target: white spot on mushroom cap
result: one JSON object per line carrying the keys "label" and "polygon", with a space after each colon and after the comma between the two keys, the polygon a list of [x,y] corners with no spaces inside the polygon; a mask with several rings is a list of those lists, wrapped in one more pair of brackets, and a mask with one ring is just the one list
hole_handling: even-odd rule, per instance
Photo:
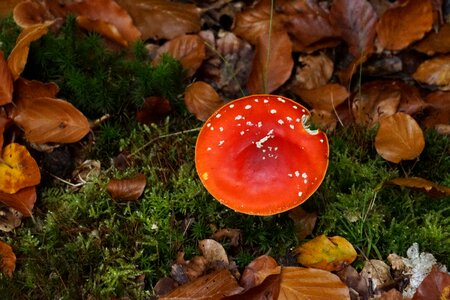
{"label": "white spot on mushroom cap", "polygon": [[270,113],[273,114],[277,113],[277,110],[276,109],[272,109],[271,108]]}
{"label": "white spot on mushroom cap", "polygon": [[223,127],[219,127],[219,131],[222,132],[224,131],[224,128]]}
{"label": "white spot on mushroom cap", "polygon": [[290,121],[294,120],[290,117],[288,116],[287,115],[286,120]]}
{"label": "white spot on mushroom cap", "polygon": [[264,103],[268,103],[270,101],[268,99],[264,99],[263,101]]}
{"label": "white spot on mushroom cap", "polygon": [[205,150],[210,151],[213,149],[210,147],[209,147]]}
{"label": "white spot on mushroom cap", "polygon": [[323,143],[325,141],[322,139],[320,139],[320,143]]}
{"label": "white spot on mushroom cap", "polygon": [[288,176],[292,178],[293,176],[293,174],[292,173],[288,173]]}
{"label": "white spot on mushroom cap", "polygon": [[277,100],[283,103],[287,103],[285,102],[287,101],[282,98],[278,97]]}
{"label": "white spot on mushroom cap", "polygon": [[303,193],[302,192],[298,192],[298,196],[301,197]]}
{"label": "white spot on mushroom cap", "polygon": [[216,116],[216,118],[220,118],[221,116],[221,114],[219,112]]}
{"label": "white spot on mushroom cap", "polygon": [[244,108],[247,110],[252,108],[252,106],[250,105],[246,105]]}
{"label": "white spot on mushroom cap", "polygon": [[302,173],[302,178],[306,178],[305,179],[308,177],[307,173]]}
{"label": "white spot on mushroom cap", "polygon": [[289,125],[291,129],[295,129],[295,126],[292,124]]}
{"label": "white spot on mushroom cap", "polygon": [[225,141],[223,140],[221,140],[218,145],[221,146],[223,145]]}
{"label": "white spot on mushroom cap", "polygon": [[307,184],[308,182],[308,180],[306,179],[304,179],[304,184]]}
{"label": "white spot on mushroom cap", "polygon": [[299,108],[295,105],[293,105],[294,110],[295,109],[297,109]]}
{"label": "white spot on mushroom cap", "polygon": [[214,128],[213,125],[212,127],[211,125],[210,130],[212,130],[213,132]]}
{"label": "white spot on mushroom cap", "polygon": [[240,134],[240,135],[244,135],[245,133],[245,131],[241,131]]}
{"label": "white spot on mushroom cap", "polygon": [[230,108],[234,108],[236,106],[234,104],[230,104],[229,106]]}
{"label": "white spot on mushroom cap", "polygon": [[207,123],[206,126],[209,127],[211,126],[211,123]]}
{"label": "white spot on mushroom cap", "polygon": [[256,98],[255,100],[254,98],[254,102],[258,103],[259,101],[260,100]]}
{"label": "white spot on mushroom cap", "polygon": [[251,126],[253,126],[253,123],[251,121],[247,121],[246,124],[246,125]]}
{"label": "white spot on mushroom cap", "polygon": [[279,119],[278,122],[281,126],[282,125],[284,124],[284,121],[281,119]]}
{"label": "white spot on mushroom cap", "polygon": [[300,172],[297,170],[294,172],[296,177],[299,177],[300,176]]}
{"label": "white spot on mushroom cap", "polygon": [[274,131],[272,128],[267,134],[266,136],[262,138],[258,141],[256,143],[257,148],[261,148],[263,147],[263,143],[265,143],[269,138],[273,138],[274,137],[273,133]]}
{"label": "white spot on mushroom cap", "polygon": [[262,127],[262,122],[260,120],[257,125],[259,128]]}
{"label": "white spot on mushroom cap", "polygon": [[241,115],[237,115],[235,118],[235,120],[239,120],[243,119],[243,116]]}

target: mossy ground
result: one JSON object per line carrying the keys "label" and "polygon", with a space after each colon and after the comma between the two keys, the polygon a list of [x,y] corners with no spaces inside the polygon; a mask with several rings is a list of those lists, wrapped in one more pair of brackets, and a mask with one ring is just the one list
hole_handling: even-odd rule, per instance
{"label": "mossy ground", "polygon": [[[239,228],[243,234],[241,244],[234,248],[228,240],[223,242],[228,253],[241,268],[259,255],[267,253],[280,260],[290,256],[292,248],[301,242],[296,239],[293,224],[286,213],[268,217],[249,216],[233,212],[215,201],[202,186],[196,174],[194,162],[194,150],[197,131],[175,135],[169,134],[202,126],[180,106],[172,115],[156,125],[148,126],[137,124],[127,112],[137,108],[141,100],[150,93],[168,96],[174,104],[180,103],[177,90],[183,90],[183,77],[178,66],[169,59],[165,68],[159,71],[145,63],[140,55],[110,53],[101,46],[101,39],[92,35],[74,35],[74,27],[67,29],[76,44],[72,60],[59,52],[69,44],[61,35],[50,35],[33,45],[27,72],[29,79],[56,80],[60,86],[62,95],[93,116],[114,112],[113,117],[96,130],[96,143],[87,158],[102,161],[102,172],[77,190],[59,181],[45,182],[40,188],[33,218],[25,219],[22,225],[11,233],[2,233],[2,240],[12,245],[18,259],[13,279],[0,278],[0,292],[5,299],[48,299],[109,298],[113,296],[128,296],[134,299],[147,298],[153,294],[152,288],[158,279],[168,274],[178,251],[185,251],[187,259],[198,253],[197,242],[212,235],[214,228]],[[374,132],[363,128],[350,127],[339,129],[329,136],[331,148],[329,170],[321,187],[304,205],[305,209],[318,211],[319,219],[314,234],[342,235],[358,249],[360,263],[367,258],[385,259],[391,251],[403,255],[412,242],[418,242],[422,251],[432,252],[442,263],[450,264],[450,216],[447,198],[434,199],[425,194],[405,188],[382,185],[388,179],[406,176],[420,176],[450,187],[450,138],[431,132],[426,133],[427,145],[419,159],[397,165],[386,162],[376,154],[373,143]],[[147,188],[139,201],[125,203],[112,200],[106,191],[107,181],[113,177],[127,177],[140,172],[147,176]],[[131,166],[124,171],[114,168],[110,160],[122,151],[133,153]],[[5,37],[13,31],[11,22],[4,22],[1,29],[4,51],[13,44]],[[98,96],[111,105],[108,109],[94,103]],[[95,51],[83,52],[84,42],[94,43]],[[75,89],[70,81],[78,79],[86,82]],[[97,59],[103,59],[96,69],[87,67]],[[109,67],[115,78],[101,76]],[[158,88],[167,84],[164,74],[169,74],[171,87]],[[92,98],[98,83],[101,93]],[[84,86],[93,89],[88,93],[82,90]],[[88,78],[99,78],[94,83]]]}

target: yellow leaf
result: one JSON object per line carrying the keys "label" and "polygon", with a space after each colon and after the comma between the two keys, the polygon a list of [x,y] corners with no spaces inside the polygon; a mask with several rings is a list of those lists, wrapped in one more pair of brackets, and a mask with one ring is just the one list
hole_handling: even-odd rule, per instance
{"label": "yellow leaf", "polygon": [[338,236],[331,237],[329,238],[324,235],[320,235],[312,240],[296,248],[297,255],[297,262],[305,266],[315,268],[331,271],[337,271],[342,269],[347,265],[352,263],[356,259],[357,254],[351,243],[348,242],[345,238]]}

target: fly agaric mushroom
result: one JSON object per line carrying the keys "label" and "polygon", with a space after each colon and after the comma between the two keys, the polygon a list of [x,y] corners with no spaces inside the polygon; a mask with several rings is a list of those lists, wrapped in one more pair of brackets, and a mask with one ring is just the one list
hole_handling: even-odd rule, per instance
{"label": "fly agaric mushroom", "polygon": [[253,215],[271,215],[291,209],[307,200],[317,189],[324,178],[328,164],[328,141],[324,132],[309,129],[306,123],[310,115],[309,111],[299,104],[285,97],[272,95],[251,95],[230,102],[214,113],[205,123],[198,136],[195,153],[196,168],[203,185],[219,202],[236,211]]}

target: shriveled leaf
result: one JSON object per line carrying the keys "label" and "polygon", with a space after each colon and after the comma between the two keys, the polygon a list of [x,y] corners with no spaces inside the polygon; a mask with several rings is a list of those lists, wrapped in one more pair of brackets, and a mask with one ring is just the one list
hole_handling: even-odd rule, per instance
{"label": "shriveled leaf", "polygon": [[0,249],[1,269],[2,273],[6,276],[10,278],[11,278],[15,269],[16,263],[16,257],[11,247],[11,246],[4,242],[0,241]]}
{"label": "shriveled leaf", "polygon": [[213,265],[228,266],[229,262],[228,257],[225,250],[222,245],[218,242],[212,239],[205,239],[200,241],[199,242],[199,247],[203,257],[207,260],[206,261],[209,265]]}
{"label": "shriveled leaf", "polygon": [[445,299],[450,299],[450,274],[441,271],[434,265],[431,271],[425,278],[417,289],[412,299],[413,300]]}
{"label": "shriveled leaf", "polygon": [[40,171],[36,162],[25,147],[16,143],[11,143],[4,147],[2,157],[0,160],[0,191],[11,194],[13,194],[26,187],[30,187],[39,184],[40,180]]}
{"label": "shriveled leaf", "polygon": [[375,148],[379,155],[391,162],[398,163],[403,160],[411,160],[417,158],[423,150],[425,145],[424,135],[422,130],[415,120],[410,116],[402,112],[398,112],[393,115],[385,117],[380,120],[380,125],[375,138]]}
{"label": "shriveled leaf", "polygon": [[318,216],[316,212],[309,213],[304,210],[300,205],[289,211],[289,217],[293,220],[294,224],[295,233],[298,239],[301,240],[305,239],[307,236],[311,235],[316,224],[317,218]]}
{"label": "shriveled leaf", "polygon": [[229,243],[233,246],[238,246],[240,242],[242,236],[241,231],[240,229],[226,228],[217,231],[213,234],[212,238],[217,241],[219,241],[225,238],[229,238],[231,242]]}
{"label": "shriveled leaf", "polygon": [[[98,0],[94,1],[84,0],[79,1],[74,1],[67,4],[66,6],[68,10],[77,14],[78,15],[83,16],[92,21],[98,21],[96,26],[100,26],[99,24],[109,24],[115,27],[125,41],[130,42],[137,40],[141,37],[141,34],[133,23],[133,20],[125,9],[120,6],[113,0]],[[103,28],[102,34],[106,33],[107,29]]]}
{"label": "shriveled leaf", "polygon": [[357,258],[357,253],[351,244],[344,238],[339,236],[329,237],[321,235],[311,240],[296,248],[297,258],[297,262],[305,266],[331,271],[335,271],[342,270],[347,265],[352,263]]}
{"label": "shriveled leaf", "polygon": [[186,261],[184,258],[184,252],[178,252],[175,265],[172,265],[172,269],[171,274],[174,279],[178,282],[182,284],[192,281],[196,279],[204,274],[208,267],[208,263],[205,257],[201,256],[195,256],[191,259]]}
{"label": "shriveled leaf", "polygon": [[268,276],[275,274],[280,274],[281,268],[274,258],[267,255],[262,255],[253,260],[250,264],[248,264],[244,270],[240,279],[240,285],[246,290],[250,289],[261,284]]}
{"label": "shriveled leaf", "polygon": [[19,35],[16,41],[16,45],[11,52],[7,60],[7,63],[12,75],[13,79],[16,80],[20,75],[24,69],[27,61],[30,46],[31,42],[35,41],[39,39],[48,32],[48,27],[54,22],[50,21],[46,21],[46,22],[33,25],[24,29]]}
{"label": "shriveled leaf", "polygon": [[325,54],[322,52],[318,55],[308,55],[299,57],[299,62],[301,66],[297,68],[296,72],[295,81],[295,87],[302,89],[313,89],[324,85],[330,80],[333,73],[333,61]]}
{"label": "shriveled leaf", "polygon": [[36,190],[35,186],[32,186],[21,189],[15,193],[11,194],[0,191],[0,202],[20,212],[24,216],[32,216],[32,210],[37,199]]}
{"label": "shriveled leaf", "polygon": [[296,87],[293,88],[293,92],[314,109],[321,110],[329,111],[333,111],[336,107],[342,103],[348,98],[349,94],[346,88],[339,84],[334,83],[330,83],[313,89],[303,89]]}
{"label": "shriveled leaf", "polygon": [[46,21],[53,20],[54,18],[46,7],[45,2],[28,0],[25,0],[15,6],[13,12],[13,17],[16,24],[21,27],[26,28],[38,24],[43,23]]}
{"label": "shriveled leaf", "polygon": [[150,38],[157,39],[170,39],[183,34],[200,32],[201,27],[199,10],[195,5],[179,2],[175,2],[163,0],[117,0],[116,2],[128,11],[142,35],[142,39],[146,40]]}
{"label": "shriveled leaf", "polygon": [[141,108],[136,113],[136,120],[141,123],[145,124],[149,124],[154,123],[163,119],[170,113],[172,109],[169,101],[165,98],[154,96],[150,96],[145,99],[143,104]]}
{"label": "shriveled leaf", "polygon": [[426,115],[422,122],[426,127],[431,128],[435,128],[440,125],[446,125],[450,124],[450,92],[435,91],[431,93],[426,96],[425,101],[429,106],[426,111]]}
{"label": "shriveled leaf", "polygon": [[439,31],[436,32],[434,31],[429,32],[426,37],[414,45],[414,49],[418,51],[426,54],[431,56],[437,53],[446,53],[450,52],[450,23],[446,23],[439,27]]}
{"label": "shriveled leaf", "polygon": [[370,3],[366,0],[334,0],[331,8],[330,17],[331,22],[336,30],[344,41],[346,41],[349,46],[349,52],[356,58],[360,57],[363,53],[367,54],[372,52],[376,33],[375,26],[378,20],[376,12]]}
{"label": "shriveled leaf", "polygon": [[379,43],[382,48],[389,50],[401,50],[405,48],[415,41],[422,39],[426,33],[432,29],[433,21],[433,13],[432,0],[406,0],[402,1],[399,1],[398,5],[388,9],[380,18],[376,28]]}
{"label": "shriveled leaf", "polygon": [[301,300],[305,299],[312,300],[321,300],[325,299],[342,300],[350,300],[349,289],[339,278],[339,277],[327,271],[312,268],[290,267],[282,267],[280,290],[278,300]]}
{"label": "shriveled leaf", "polygon": [[437,85],[440,89],[445,90],[450,90],[450,54],[445,56],[440,56],[427,60],[421,64],[419,66],[413,76],[414,79],[422,83],[425,83],[431,85]]}
{"label": "shriveled leaf", "polygon": [[144,174],[139,173],[134,176],[130,178],[124,179],[111,179],[107,185],[107,189],[112,198],[117,200],[132,201],[136,201],[142,194],[146,186],[146,178]]}
{"label": "shriveled leaf", "polygon": [[212,87],[212,86],[202,81],[197,81],[192,84],[186,88],[184,98],[185,103],[187,108],[191,113],[195,115],[198,120],[204,121],[210,117],[216,110],[224,104],[217,93]]}
{"label": "shriveled leaf", "polygon": [[222,269],[201,277],[189,283],[181,286],[169,293],[159,298],[160,300],[169,299],[188,299],[209,300],[222,299],[223,297],[233,295],[241,292],[243,288],[239,286],[233,275],[227,269]]}
{"label": "shriveled leaf", "polygon": [[59,92],[59,88],[57,84],[52,82],[50,83],[45,83],[35,80],[28,80],[21,77],[14,82],[14,93],[15,99],[47,97],[54,98],[57,94]]}
{"label": "shriveled leaf", "polygon": [[379,288],[388,284],[392,284],[393,280],[390,271],[390,267],[383,261],[375,259],[365,260],[364,266],[360,273],[361,276],[366,280],[368,284],[371,283],[374,289]]}
{"label": "shriveled leaf", "polygon": [[12,113],[12,117],[17,124],[24,130],[26,139],[30,142],[37,143],[47,143],[51,142],[58,143],[70,143],[77,142],[89,132],[90,128],[87,118],[69,102],[59,99],[55,99],[47,97],[40,97],[36,98],[26,98],[18,99]]}
{"label": "shriveled leaf", "polygon": [[4,232],[9,232],[20,226],[23,215],[18,211],[13,208],[6,206],[0,205],[0,230]]}
{"label": "shriveled leaf", "polygon": [[2,51],[0,51],[0,83],[1,81],[0,90],[0,106],[11,102],[12,100],[13,86],[13,78],[10,70],[4,58],[4,56]]}
{"label": "shriveled leaf", "polygon": [[279,274],[275,274],[273,275],[269,275],[261,284],[243,292],[243,293],[234,295],[227,297],[221,299],[223,300],[238,300],[242,299],[251,300],[273,300],[278,299],[280,289],[281,275]]}
{"label": "shriveled leaf", "polygon": [[[271,93],[277,89],[289,79],[294,63],[291,55],[292,49],[292,44],[286,32],[279,32],[281,31],[272,33],[269,46],[267,36],[261,36],[258,43],[257,43],[255,55],[252,64],[252,68],[247,85],[250,94]],[[269,51],[269,62],[267,65],[267,59],[268,49]]]}
{"label": "shriveled leaf", "polygon": [[363,278],[362,278],[358,272],[353,266],[349,265],[342,270],[338,272],[337,273],[337,274],[342,281],[350,288],[356,291],[357,292],[360,299],[368,299],[369,297],[369,290],[367,281]]}
{"label": "shriveled leaf", "polygon": [[434,183],[434,182],[418,177],[410,177],[406,178],[395,178],[390,180],[385,183],[392,184],[420,190],[434,197],[450,196],[450,187],[448,187]]}
{"label": "shriveled leaf", "polygon": [[197,35],[183,35],[175,38],[167,42],[162,46],[158,49],[156,57],[154,63],[158,63],[163,53],[168,53],[174,58],[180,61],[183,67],[187,72],[188,77],[192,77],[202,63],[205,58],[206,54],[205,48],[205,44],[202,38]]}
{"label": "shriveled leaf", "polygon": [[77,16],[76,21],[79,27],[91,32],[95,32],[125,47],[128,47],[128,42],[121,34],[116,26],[108,22],[101,20],[92,20],[85,16]]}

